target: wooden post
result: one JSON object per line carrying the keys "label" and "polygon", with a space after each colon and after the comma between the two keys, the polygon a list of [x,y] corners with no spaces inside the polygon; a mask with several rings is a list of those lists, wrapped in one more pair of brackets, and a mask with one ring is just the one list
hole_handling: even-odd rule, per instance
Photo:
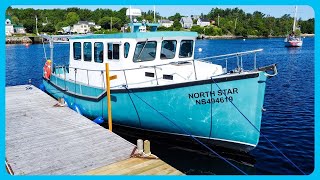
{"label": "wooden post", "polygon": [[108,115],[108,123],[109,129],[112,133],[112,121],[111,106],[111,102],[110,87],[110,83],[109,68],[109,64],[107,63],[105,64],[106,72],[106,84],[107,90],[106,88],[107,94],[107,99]]}
{"label": "wooden post", "polygon": [[116,79],[117,79],[117,75],[110,76],[109,69],[109,64],[107,63],[105,64],[106,74],[106,85],[107,99],[108,115],[108,123],[109,129],[112,133],[112,121],[111,106],[111,102],[110,85],[110,81]]}

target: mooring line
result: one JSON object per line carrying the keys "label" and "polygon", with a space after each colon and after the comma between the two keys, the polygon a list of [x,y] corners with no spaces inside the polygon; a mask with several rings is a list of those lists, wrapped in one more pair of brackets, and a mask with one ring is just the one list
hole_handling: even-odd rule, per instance
{"label": "mooring line", "polygon": [[[266,139],[282,156],[286,158],[291,164],[292,165],[297,169],[303,174],[306,175],[304,171],[303,171],[293,162],[278,148],[259,130],[249,119],[245,116],[235,104],[231,101],[229,101],[237,110],[255,129],[256,130],[258,131],[260,135]],[[222,91],[222,90],[219,85],[215,82],[213,78],[211,76],[211,79],[215,84],[218,88],[218,89]],[[222,93],[226,96],[224,97],[227,97],[225,91],[224,93]]]}
{"label": "mooring line", "polygon": [[129,89],[128,89],[126,85],[124,85],[124,86],[128,92],[133,94],[134,95],[139,99],[146,104],[151,108],[158,113],[163,117],[169,121],[174,125],[181,130],[186,134],[189,136],[195,141],[206,148],[211,152],[230,165],[242,173],[242,174],[247,175],[247,173],[246,173],[235,165],[233,164],[229,161],[216,152],[206,145],[189,133],[184,129],[176,124],[175,122],[171,120],[163,114],[156,109],[151,105],[136,94]]}

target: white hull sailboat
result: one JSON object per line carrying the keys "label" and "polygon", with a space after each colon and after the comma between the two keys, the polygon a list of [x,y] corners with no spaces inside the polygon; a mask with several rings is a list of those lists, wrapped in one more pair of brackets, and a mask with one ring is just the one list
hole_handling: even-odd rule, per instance
{"label": "white hull sailboat", "polygon": [[284,41],[285,45],[285,47],[301,47],[303,43],[303,42],[300,36],[295,35],[295,31],[301,28],[298,28],[296,27],[297,23],[296,25],[297,17],[297,6],[295,6],[295,13],[294,17],[292,33],[291,33],[286,37]]}

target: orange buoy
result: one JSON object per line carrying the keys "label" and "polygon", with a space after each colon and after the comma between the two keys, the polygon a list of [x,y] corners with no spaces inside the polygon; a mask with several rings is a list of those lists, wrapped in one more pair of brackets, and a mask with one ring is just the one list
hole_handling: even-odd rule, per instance
{"label": "orange buoy", "polygon": [[43,74],[45,78],[49,80],[50,79],[51,71],[51,60],[47,60],[43,68],[43,70],[44,74]]}

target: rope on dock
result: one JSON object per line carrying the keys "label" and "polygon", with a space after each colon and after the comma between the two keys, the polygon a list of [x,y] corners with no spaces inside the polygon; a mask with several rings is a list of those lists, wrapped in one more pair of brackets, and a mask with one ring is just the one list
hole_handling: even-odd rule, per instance
{"label": "rope on dock", "polygon": [[11,175],[14,175],[14,173],[10,165],[7,161],[7,159],[5,159],[5,164],[7,172]]}
{"label": "rope on dock", "polygon": [[[275,148],[289,163],[297,169],[304,175],[306,175],[304,171],[303,171],[292,161],[278,148],[259,130],[249,119],[245,116],[235,104],[231,101],[229,101],[244,118],[254,127],[257,132],[259,132],[259,134],[267,140],[267,142],[273,146],[273,148]],[[218,89],[222,91],[219,85],[215,82],[213,78],[211,76],[211,79],[213,82],[218,88]],[[226,98],[227,97],[225,92],[222,94],[224,94]]]}
{"label": "rope on dock", "polygon": [[158,113],[163,117],[170,122],[175,126],[181,130],[191,138],[198,143],[203,146],[207,149],[212,153],[214,154],[227,163],[236,169],[240,172],[245,175],[247,175],[247,173],[246,173],[238,167],[237,166],[233,164],[229,161],[213,150],[205,144],[201,142],[201,141],[197,139],[190,133],[186,131],[186,130],[179,126],[173,121],[156,109],[154,107],[144,100],[139,96],[129,89],[128,89],[126,85],[124,85],[124,86],[128,92],[134,95],[143,102],[151,108]]}

